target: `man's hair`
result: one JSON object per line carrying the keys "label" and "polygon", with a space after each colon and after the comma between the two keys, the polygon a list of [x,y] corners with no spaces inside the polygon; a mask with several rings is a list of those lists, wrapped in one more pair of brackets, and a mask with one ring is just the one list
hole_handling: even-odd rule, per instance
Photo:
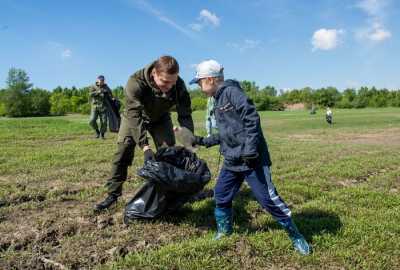
{"label": "man's hair", "polygon": [[105,77],[102,75],[100,75],[96,78],[100,80],[105,80]]}
{"label": "man's hair", "polygon": [[174,74],[178,74],[179,72],[179,65],[177,61],[174,57],[166,55],[167,56],[162,56],[158,59],[155,62],[154,67],[157,73],[162,73],[160,72],[166,73],[171,75]]}

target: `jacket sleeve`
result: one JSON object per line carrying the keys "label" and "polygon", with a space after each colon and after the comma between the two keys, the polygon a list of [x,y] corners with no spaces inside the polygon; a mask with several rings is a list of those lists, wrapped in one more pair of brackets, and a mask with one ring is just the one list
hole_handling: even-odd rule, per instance
{"label": "jacket sleeve", "polygon": [[220,144],[220,138],[219,133],[215,134],[214,134],[208,137],[205,137],[203,140],[204,146],[208,147],[207,148],[212,146]]}
{"label": "jacket sleeve", "polygon": [[236,87],[232,87],[228,92],[230,96],[229,98],[239,116],[243,123],[243,127],[246,132],[246,138],[243,151],[242,152],[242,156],[257,156],[258,152],[257,150],[260,137],[260,119],[255,107],[253,103],[245,94],[242,90]]}
{"label": "jacket sleeve", "polygon": [[144,109],[142,101],[142,90],[139,84],[135,79],[131,77],[128,81],[126,86],[124,90],[125,90],[126,102],[126,110],[125,108],[126,115],[126,119],[129,127],[132,131],[133,139],[139,146],[141,148],[148,144],[147,129],[143,117],[143,109]]}
{"label": "jacket sleeve", "polygon": [[177,103],[176,107],[178,116],[178,121],[180,125],[187,128],[191,131],[194,132],[194,125],[192,117],[191,101],[190,96],[186,88],[184,81],[180,79],[178,79],[177,88],[178,97],[177,98]]}

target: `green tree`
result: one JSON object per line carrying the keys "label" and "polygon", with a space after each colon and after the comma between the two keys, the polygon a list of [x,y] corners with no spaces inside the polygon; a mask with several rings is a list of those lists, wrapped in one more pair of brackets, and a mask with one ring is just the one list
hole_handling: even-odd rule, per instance
{"label": "green tree", "polygon": [[318,105],[325,106],[334,107],[337,102],[341,99],[341,95],[339,91],[334,87],[326,87],[328,88],[323,88],[316,90],[316,94],[315,92],[316,97],[316,101]]}
{"label": "green tree", "polygon": [[200,110],[205,110],[207,106],[207,99],[204,97],[197,96],[191,100],[191,106],[193,111]]}
{"label": "green tree", "polygon": [[6,115],[13,117],[20,117],[27,116],[31,115],[31,107],[29,93],[32,86],[29,82],[29,78],[27,74],[24,70],[15,68],[11,68],[8,73],[8,76],[6,81],[7,87],[5,101],[5,107]]}
{"label": "green tree", "polygon": [[54,115],[64,115],[69,112],[71,112],[71,102],[67,95],[65,93],[61,92],[56,92],[58,93],[53,93],[50,98],[51,109],[50,112]]}
{"label": "green tree", "polygon": [[254,81],[250,81],[244,80],[245,81],[241,81],[240,84],[245,93],[251,98],[254,97],[257,93],[259,89],[259,88]]}
{"label": "green tree", "polygon": [[6,105],[5,107],[6,99],[6,89],[0,89],[0,116],[5,116],[6,114]]}
{"label": "green tree", "polygon": [[50,94],[47,90],[37,88],[33,89],[29,92],[29,97],[31,112],[29,113],[33,116],[44,116],[49,115],[51,106],[50,103]]}
{"label": "green tree", "polygon": [[357,95],[356,90],[354,89],[347,89],[343,91],[341,98],[342,99],[338,102],[337,107],[342,108],[353,108],[354,106],[354,100],[356,99]]}
{"label": "green tree", "polygon": [[8,73],[8,76],[6,82],[8,89],[20,89],[24,91],[29,91],[33,84],[29,83],[29,79],[30,80],[28,75],[27,74],[24,70],[15,68],[11,68]]}
{"label": "green tree", "polygon": [[260,91],[270,96],[275,96],[273,97],[277,96],[277,90],[272,86],[267,86],[265,87]]}

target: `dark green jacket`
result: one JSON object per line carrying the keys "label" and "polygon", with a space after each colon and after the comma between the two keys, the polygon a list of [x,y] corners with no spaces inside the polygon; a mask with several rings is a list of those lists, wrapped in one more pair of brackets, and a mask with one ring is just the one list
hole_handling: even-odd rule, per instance
{"label": "dark green jacket", "polygon": [[124,90],[125,94],[125,116],[129,126],[132,130],[134,141],[141,147],[147,143],[146,125],[156,123],[165,117],[169,115],[171,110],[176,109],[178,116],[178,121],[180,125],[187,128],[193,132],[194,128],[192,116],[191,103],[190,97],[183,80],[179,76],[176,83],[168,93],[164,94],[155,87],[150,75],[155,63],[153,63],[136,72],[130,77]]}
{"label": "dark green jacket", "polygon": [[89,87],[89,94],[92,106],[99,108],[106,108],[105,103],[105,95],[109,95],[112,99],[112,94],[111,89],[107,86],[109,85],[105,84],[100,87],[99,85],[95,84]]}

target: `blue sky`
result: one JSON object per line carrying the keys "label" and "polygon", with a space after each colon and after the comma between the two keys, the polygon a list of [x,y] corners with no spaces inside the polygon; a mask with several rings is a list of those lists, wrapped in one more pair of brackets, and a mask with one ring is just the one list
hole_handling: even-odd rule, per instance
{"label": "blue sky", "polygon": [[181,76],[187,83],[194,74],[194,64],[212,57],[224,65],[226,77],[254,81],[260,86],[272,85],[280,89],[333,86],[343,89],[347,87],[374,86],[400,90],[399,61],[400,0],[388,0],[209,0],[166,1],[154,0],[75,1],[31,0],[0,0],[0,87],[4,87],[9,67],[21,68],[27,71],[34,86],[51,90],[59,85],[67,87],[82,87],[93,83],[98,74],[104,74],[110,86],[125,85],[130,74],[165,53],[176,57],[181,67]]}

